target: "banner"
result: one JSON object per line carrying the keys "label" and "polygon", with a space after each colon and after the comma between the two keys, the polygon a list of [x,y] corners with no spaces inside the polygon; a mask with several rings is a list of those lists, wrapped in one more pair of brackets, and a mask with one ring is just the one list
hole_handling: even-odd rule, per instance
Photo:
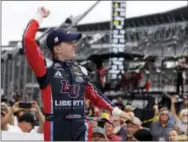
{"label": "banner", "polygon": [[[111,45],[110,52],[113,53],[117,53],[115,54],[121,53],[125,51],[125,28],[126,10],[126,1],[119,1],[113,0],[112,3],[112,12],[111,29]],[[107,76],[111,79],[114,79],[121,78],[121,75],[117,75],[119,74],[122,69],[123,71],[123,66],[124,58],[110,58],[109,63],[112,68],[111,69],[109,72],[109,76]]]}
{"label": "banner", "polygon": [[43,141],[44,139],[44,138],[43,134],[26,133],[13,132],[1,131],[2,133],[1,132],[2,136],[2,141],[6,141],[4,140],[8,141],[13,140],[13,141],[20,140],[18,141],[25,140],[36,140],[40,141],[38,140]]}

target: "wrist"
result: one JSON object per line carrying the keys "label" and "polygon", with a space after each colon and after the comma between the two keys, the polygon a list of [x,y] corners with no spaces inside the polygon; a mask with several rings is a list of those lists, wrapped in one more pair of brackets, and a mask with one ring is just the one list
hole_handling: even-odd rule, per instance
{"label": "wrist", "polygon": [[39,109],[38,111],[37,109],[35,113],[38,115],[40,114]]}
{"label": "wrist", "polygon": [[122,109],[121,111],[118,107],[114,107],[112,111],[112,115],[115,116],[120,116],[120,115],[122,111]]}
{"label": "wrist", "polygon": [[13,107],[10,107],[9,110],[10,113],[13,114],[15,113]]}
{"label": "wrist", "polygon": [[39,26],[42,22],[43,18],[40,13],[37,12],[34,17],[33,19],[34,19],[38,22]]}
{"label": "wrist", "polygon": [[36,109],[36,114],[38,115],[42,114],[41,113],[40,109]]}

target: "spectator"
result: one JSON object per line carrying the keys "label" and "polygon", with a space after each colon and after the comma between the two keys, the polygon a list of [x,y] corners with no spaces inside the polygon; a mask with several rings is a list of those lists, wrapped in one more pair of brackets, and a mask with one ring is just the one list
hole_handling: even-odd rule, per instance
{"label": "spectator", "polygon": [[121,137],[114,134],[113,131],[114,127],[113,123],[112,118],[110,118],[104,123],[104,127],[108,140],[111,141],[122,141]]}
{"label": "spectator", "polygon": [[121,137],[124,142],[126,139],[126,133],[124,127],[122,127],[120,118],[116,116],[117,117],[113,117],[113,121],[114,129],[113,133],[116,134],[116,135]]}
{"label": "spectator", "polygon": [[25,112],[21,117],[20,115],[17,126],[14,126],[12,127],[7,131],[12,132],[22,132],[20,133],[25,132],[27,133],[32,131],[31,130],[34,128],[34,124],[35,120],[33,115],[29,112]]}
{"label": "spectator", "polygon": [[145,129],[142,129],[138,130],[138,131],[134,133],[134,137],[136,141],[152,141],[152,136],[149,130]]}
{"label": "spectator", "polygon": [[150,129],[152,136],[153,141],[161,141],[168,140],[168,131],[169,129],[174,127],[173,124],[172,124],[168,121],[169,119],[169,112],[168,108],[164,107],[160,109],[159,112],[159,120],[151,124],[151,128]]}
{"label": "spectator", "polygon": [[[44,117],[37,104],[35,101],[34,102],[33,100],[31,109],[28,109],[20,108],[19,105],[20,102],[16,102],[9,110],[7,114],[6,114],[2,120],[2,126],[7,125],[10,119],[13,114],[16,114],[18,123],[13,126],[9,127],[8,127],[7,131],[16,132],[30,132],[34,133],[35,132],[39,133],[43,133],[43,129],[44,121],[45,120]],[[39,121],[39,127],[35,127],[35,129],[32,128],[34,128],[34,124],[35,120],[33,114],[32,116],[31,112],[35,112],[36,115]]]}
{"label": "spectator", "polygon": [[9,115],[9,108],[6,103],[1,103],[1,130],[6,131],[12,126],[9,125],[14,125],[13,116],[14,115],[10,115],[9,119],[8,117],[7,119],[7,115]]}
{"label": "spectator", "polygon": [[[184,58],[180,59],[179,59],[176,67],[177,73],[177,79],[176,90],[179,95],[180,92],[180,96],[183,97],[184,90],[184,86],[185,78],[186,77],[185,74],[185,69],[187,69],[188,67],[188,65],[186,65],[186,59]],[[181,89],[181,94],[180,91],[180,87]]]}
{"label": "spectator", "polygon": [[181,135],[179,135],[179,131],[176,129],[171,129],[169,132],[169,141],[187,141],[188,139],[188,138],[187,134]]}
{"label": "spectator", "polygon": [[22,109],[17,111],[14,113],[15,118],[14,116],[14,125],[16,126],[18,123],[19,116],[20,118],[24,113],[29,111],[30,110]]}
{"label": "spectator", "polygon": [[181,133],[182,133],[186,134],[188,130],[188,109],[185,109],[181,110],[180,115],[180,120],[178,117],[176,113],[175,105],[176,101],[176,97],[174,96],[173,96],[171,98],[171,110],[175,123],[175,124],[178,128],[180,132]]}
{"label": "spectator", "polygon": [[[153,106],[153,110],[154,112],[153,116],[150,117],[152,118],[147,119],[142,121],[142,126],[149,128],[152,122],[154,122],[158,121],[159,117],[159,108],[158,104],[154,104]],[[151,111],[152,111],[152,110],[151,109]]]}
{"label": "spectator", "polygon": [[105,130],[102,128],[98,127],[93,129],[92,141],[108,141],[108,139],[105,133]]}
{"label": "spectator", "polygon": [[135,140],[133,134],[134,136],[134,133],[141,129],[141,122],[139,118],[135,117],[134,120],[135,121],[126,121],[127,127],[126,125],[127,131],[126,129],[127,133],[127,137],[126,141],[134,141]]}
{"label": "spectator", "polygon": [[178,137],[179,134],[177,129],[170,129],[168,135],[168,140],[171,141],[176,141]]}

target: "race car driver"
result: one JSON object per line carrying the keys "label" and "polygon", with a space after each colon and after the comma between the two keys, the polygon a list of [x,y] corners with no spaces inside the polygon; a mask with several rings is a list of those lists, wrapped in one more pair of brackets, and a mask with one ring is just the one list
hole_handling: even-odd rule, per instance
{"label": "race car driver", "polygon": [[75,50],[76,46],[75,42],[81,38],[81,33],[72,33],[61,28],[55,29],[48,34],[46,41],[46,43],[52,54],[53,60],[46,59],[43,55],[36,42],[35,39],[36,34],[43,19],[49,16],[50,11],[43,7],[39,7],[37,11],[36,15],[29,23],[24,33],[23,38],[23,45],[26,56],[29,63],[36,75],[41,90],[43,106],[46,119],[44,126],[44,140],[49,141],[87,141],[92,139],[92,134],[91,129],[88,124],[85,117],[84,108],[84,97],[91,100],[97,107],[111,111],[112,115],[119,116],[126,119],[132,119],[129,115],[116,107],[113,108],[110,104],[94,86],[90,83],[88,78],[86,69],[78,65],[71,60],[74,55],[75,57]]}

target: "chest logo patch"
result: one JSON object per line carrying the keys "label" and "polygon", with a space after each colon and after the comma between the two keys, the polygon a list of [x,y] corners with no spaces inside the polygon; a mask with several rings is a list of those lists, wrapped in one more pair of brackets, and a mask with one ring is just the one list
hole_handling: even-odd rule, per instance
{"label": "chest logo patch", "polygon": [[62,84],[61,93],[67,93],[70,98],[77,98],[79,94],[79,89],[80,89],[79,85],[71,85],[67,83],[69,82],[62,80],[61,82]]}
{"label": "chest logo patch", "polygon": [[60,71],[56,71],[54,75],[54,77],[61,78],[63,78],[62,73]]}

